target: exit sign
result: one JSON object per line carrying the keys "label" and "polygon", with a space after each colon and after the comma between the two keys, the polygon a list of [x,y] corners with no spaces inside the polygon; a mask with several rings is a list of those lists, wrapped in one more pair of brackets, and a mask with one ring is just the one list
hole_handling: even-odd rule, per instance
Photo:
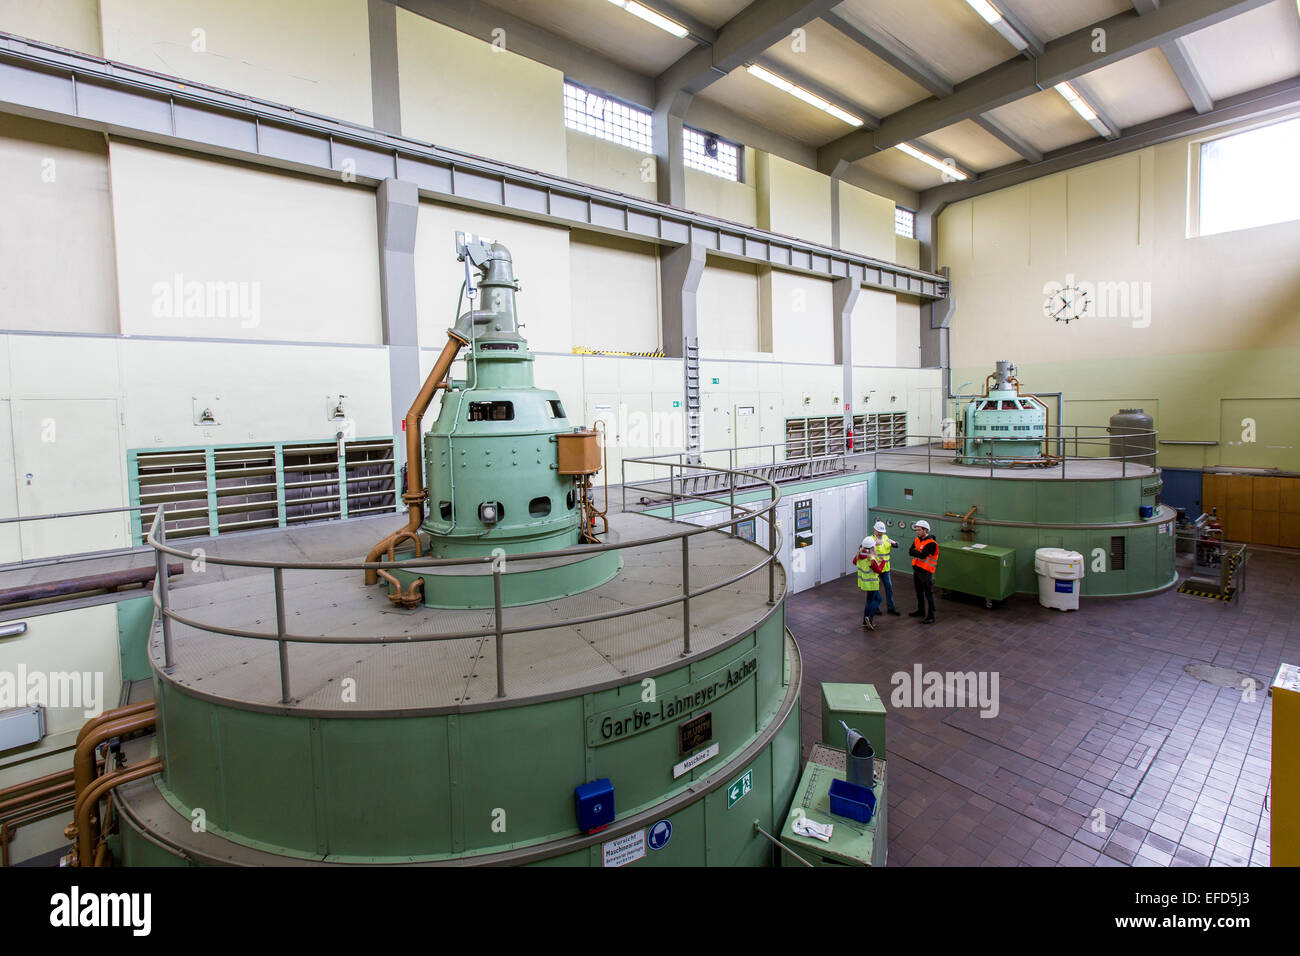
{"label": "exit sign", "polygon": [[730,785],[727,792],[728,798],[728,809],[730,809],[753,789],[752,776],[752,769],[746,771],[742,777]]}

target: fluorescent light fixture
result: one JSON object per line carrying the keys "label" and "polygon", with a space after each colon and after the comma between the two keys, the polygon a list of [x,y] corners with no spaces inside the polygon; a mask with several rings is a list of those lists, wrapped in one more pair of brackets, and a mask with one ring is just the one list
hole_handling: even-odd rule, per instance
{"label": "fluorescent light fixture", "polygon": [[998,10],[991,5],[987,0],[967,0],[968,5],[972,7],[987,23],[991,25],[995,24],[1003,18]]}
{"label": "fluorescent light fixture", "polygon": [[610,2],[643,20],[678,38],[686,38],[689,34],[689,29],[634,0],[610,0]]}
{"label": "fluorescent light fixture", "polygon": [[988,0],[966,0],[969,6],[976,12],[1014,47],[1019,51],[1028,50],[1028,43],[1017,31]]}
{"label": "fluorescent light fixture", "polygon": [[756,64],[751,64],[747,69],[750,74],[852,126],[858,127],[864,125],[864,120],[830,103],[824,99],[788,81]]}
{"label": "fluorescent light fixture", "polygon": [[1087,103],[1071,86],[1068,82],[1057,83],[1055,88],[1075,110],[1080,116],[1090,123],[1097,119],[1097,115]]}
{"label": "fluorescent light fixture", "polygon": [[896,144],[896,148],[908,155],[930,166],[938,171],[959,181],[963,181],[969,178],[967,174],[952,164],[945,163],[933,156],[905,143]]}

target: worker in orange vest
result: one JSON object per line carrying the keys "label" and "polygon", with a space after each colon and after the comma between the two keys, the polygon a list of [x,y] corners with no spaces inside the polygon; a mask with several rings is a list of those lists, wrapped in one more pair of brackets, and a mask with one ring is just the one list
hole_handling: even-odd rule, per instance
{"label": "worker in orange vest", "polygon": [[923,618],[923,624],[935,624],[934,575],[937,569],[938,553],[937,542],[932,535],[929,523],[923,519],[915,523],[916,537],[908,553],[912,556],[913,579],[918,605],[917,610],[908,616],[916,618]]}

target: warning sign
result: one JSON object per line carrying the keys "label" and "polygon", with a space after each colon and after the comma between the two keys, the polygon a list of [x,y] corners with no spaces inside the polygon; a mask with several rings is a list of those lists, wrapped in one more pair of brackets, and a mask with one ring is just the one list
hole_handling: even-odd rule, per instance
{"label": "warning sign", "polygon": [[641,829],[631,834],[603,843],[603,867],[620,867],[646,856],[646,829]]}

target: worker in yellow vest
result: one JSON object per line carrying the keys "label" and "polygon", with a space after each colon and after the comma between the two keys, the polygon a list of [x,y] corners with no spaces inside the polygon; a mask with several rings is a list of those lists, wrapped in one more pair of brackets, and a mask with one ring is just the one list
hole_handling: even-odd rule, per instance
{"label": "worker in yellow vest", "polygon": [[924,617],[923,624],[935,624],[934,574],[937,570],[938,552],[937,542],[931,534],[930,525],[926,520],[915,522],[916,537],[908,553],[912,556],[912,572],[918,607],[909,617]]}
{"label": "worker in yellow vest", "polygon": [[853,562],[857,568],[857,580],[859,589],[867,592],[862,626],[870,630],[874,630],[874,618],[880,606],[880,573],[885,565],[877,553],[877,542],[872,536],[864,538]]}
{"label": "worker in yellow vest", "polygon": [[892,547],[898,543],[894,541],[886,534],[886,524],[882,521],[876,521],[873,527],[874,535],[876,542],[876,551],[882,560],[884,566],[880,576],[883,587],[886,609],[888,614],[898,616],[900,612],[896,610],[892,585],[890,554]]}

